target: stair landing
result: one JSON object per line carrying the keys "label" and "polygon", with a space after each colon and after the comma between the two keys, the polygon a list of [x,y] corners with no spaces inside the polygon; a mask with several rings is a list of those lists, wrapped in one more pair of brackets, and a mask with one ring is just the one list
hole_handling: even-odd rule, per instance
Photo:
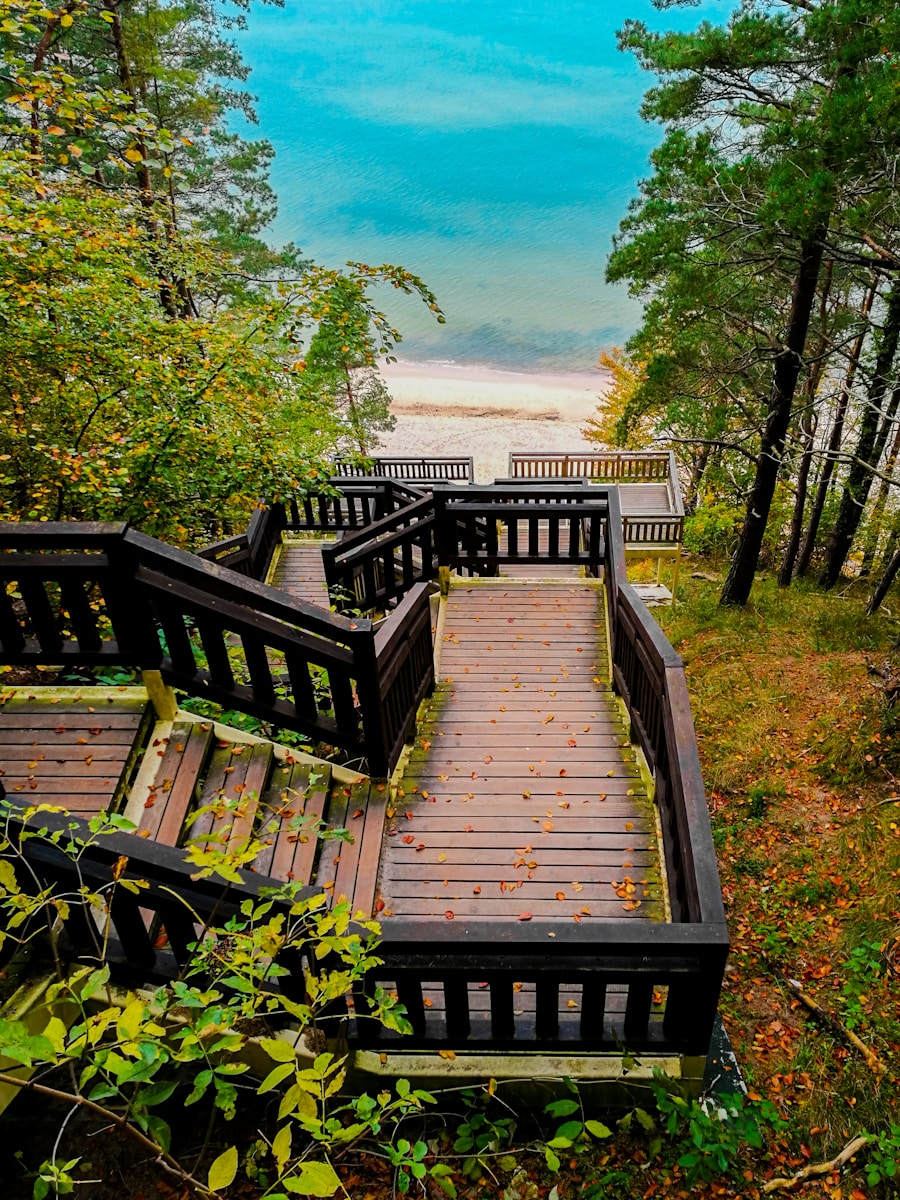
{"label": "stair landing", "polygon": [[126,815],[140,835],[165,845],[229,849],[243,858],[242,865],[278,880],[321,887],[329,901],[348,899],[354,913],[372,914],[387,794],[386,784],[292,755],[291,750],[260,739],[246,741],[222,728],[184,712],[174,721],[157,721],[144,688],[23,688],[0,692],[0,780],[10,800],[24,804],[50,804],[87,819],[103,810]]}

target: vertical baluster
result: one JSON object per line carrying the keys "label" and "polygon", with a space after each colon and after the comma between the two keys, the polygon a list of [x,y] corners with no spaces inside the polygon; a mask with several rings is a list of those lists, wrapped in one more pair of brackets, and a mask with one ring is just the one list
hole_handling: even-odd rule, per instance
{"label": "vertical baluster", "polygon": [[507,556],[513,559],[517,557],[519,552],[518,547],[518,518],[514,516],[506,517],[507,539]]}
{"label": "vertical baluster", "polygon": [[447,1038],[454,1042],[464,1041],[469,1037],[471,1030],[468,984],[464,977],[455,975],[444,980],[443,985],[445,1004]]}
{"label": "vertical baluster", "polygon": [[398,1000],[406,1007],[407,1017],[413,1029],[413,1033],[419,1037],[424,1037],[426,1032],[426,1023],[424,999],[420,980],[408,974],[401,974],[397,981]]}
{"label": "vertical baluster", "polygon": [[631,1039],[641,1040],[646,1037],[648,1027],[653,991],[653,983],[642,976],[629,982],[624,1022],[624,1034],[626,1042]]}
{"label": "vertical baluster", "polygon": [[37,640],[43,653],[57,652],[62,648],[63,640],[59,629],[57,615],[53,610],[45,589],[45,582],[31,577],[26,577],[19,581],[19,591],[25,606]]}
{"label": "vertical baluster", "polygon": [[265,640],[247,631],[242,634],[241,639],[254,697],[257,702],[266,705],[271,705],[275,699],[275,689],[266,652]]}
{"label": "vertical baluster", "polygon": [[318,716],[314,690],[310,674],[310,663],[295,651],[286,651],[286,665],[289,677],[294,707],[299,716],[305,720],[314,722]]}
{"label": "vertical baluster", "polygon": [[540,552],[539,531],[539,519],[534,517],[528,517],[528,555],[531,557],[538,557]]}
{"label": "vertical baluster", "polygon": [[234,678],[227,650],[226,636],[220,625],[205,617],[197,617],[196,624],[207,661],[211,679],[216,686],[231,690],[234,686]]}
{"label": "vertical baluster", "polygon": [[91,607],[85,589],[85,581],[74,578],[70,575],[64,575],[60,581],[62,605],[68,613],[72,626],[72,630],[81,652],[94,653],[101,651],[102,641],[97,629],[97,615]]}
{"label": "vertical baluster", "polygon": [[515,1019],[513,1005],[513,995],[512,980],[507,976],[493,977],[490,981],[491,1031],[494,1040],[511,1040],[515,1038]]}
{"label": "vertical baluster", "polygon": [[538,977],[535,987],[535,1035],[538,1040],[556,1040],[559,1036],[559,981],[557,977],[543,974]]}
{"label": "vertical baluster", "polygon": [[605,1019],[606,992],[607,986],[604,977],[593,974],[586,978],[582,987],[582,1006],[580,1026],[581,1040],[594,1042],[606,1040]]}
{"label": "vertical baluster", "polygon": [[552,514],[548,519],[548,555],[551,560],[559,558],[559,539],[560,525],[562,517],[556,514]]}
{"label": "vertical baluster", "polygon": [[25,648],[26,640],[14,609],[12,600],[6,589],[10,581],[4,579],[0,588],[0,646],[5,654],[21,653]]}
{"label": "vertical baluster", "polygon": [[173,604],[169,604],[161,595],[155,599],[155,606],[168,650],[168,656],[174,670],[179,674],[192,679],[197,673],[193,647],[186,629],[184,614]]}

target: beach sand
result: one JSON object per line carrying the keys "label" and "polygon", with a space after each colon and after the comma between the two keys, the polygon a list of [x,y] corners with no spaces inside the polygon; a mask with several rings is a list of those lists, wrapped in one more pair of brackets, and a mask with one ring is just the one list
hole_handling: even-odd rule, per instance
{"label": "beach sand", "polygon": [[472,455],[476,482],[486,483],[508,475],[509,451],[572,451],[591,448],[580,433],[587,419],[595,414],[609,380],[607,372],[524,374],[484,368],[425,363],[396,362],[380,367],[393,399],[391,410],[397,419],[396,430],[381,437],[377,452],[387,455]]}

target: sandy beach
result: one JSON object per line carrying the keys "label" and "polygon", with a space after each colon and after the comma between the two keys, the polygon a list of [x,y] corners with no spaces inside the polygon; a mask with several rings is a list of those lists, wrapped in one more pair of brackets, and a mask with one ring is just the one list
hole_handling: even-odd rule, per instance
{"label": "sandy beach", "polygon": [[588,446],[580,433],[587,419],[596,412],[609,378],[605,371],[546,374],[523,374],[486,368],[400,361],[380,367],[393,399],[392,410],[398,421],[394,432],[382,436],[378,451],[384,454],[472,455],[477,482],[488,482],[508,474],[509,451],[573,451]]}

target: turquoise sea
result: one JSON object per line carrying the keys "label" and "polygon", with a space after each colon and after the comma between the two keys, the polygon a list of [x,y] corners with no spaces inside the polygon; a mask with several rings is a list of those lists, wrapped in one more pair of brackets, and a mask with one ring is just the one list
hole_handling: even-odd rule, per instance
{"label": "turquoise sea", "polygon": [[639,324],[640,306],[623,287],[605,284],[604,271],[613,236],[662,133],[639,119],[642,91],[654,80],[616,46],[615,32],[626,18],[639,18],[655,28],[691,28],[701,19],[723,20],[733,6],[725,0],[659,13],[648,0],[553,0],[408,0],[404,3],[375,0],[286,0],[284,8],[254,6],[239,45],[252,72],[249,87],[258,96],[259,131],[277,150],[272,174],[281,209],[269,235],[276,241],[292,240],[320,262],[399,262],[421,276],[437,295],[448,322],[438,327],[419,303],[392,293],[380,301],[404,333],[403,359],[497,366],[521,371],[578,370],[594,366],[600,349],[623,343]]}

